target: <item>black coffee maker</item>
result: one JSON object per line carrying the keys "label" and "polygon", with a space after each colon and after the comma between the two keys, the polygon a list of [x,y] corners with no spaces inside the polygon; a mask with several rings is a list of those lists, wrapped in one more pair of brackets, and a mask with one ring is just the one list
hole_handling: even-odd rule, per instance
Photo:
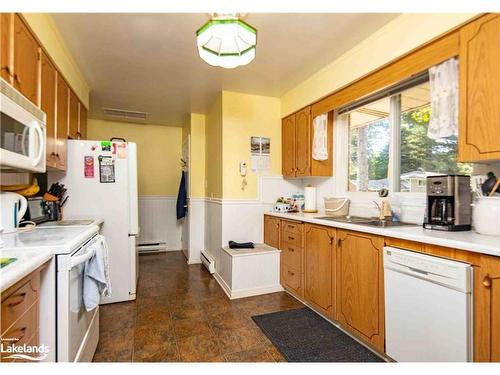
{"label": "black coffee maker", "polygon": [[426,209],[423,228],[447,231],[466,231],[471,230],[471,223],[472,211],[471,204],[472,197],[470,185],[470,177],[462,175],[443,175],[439,176],[431,176],[427,177],[427,196]]}

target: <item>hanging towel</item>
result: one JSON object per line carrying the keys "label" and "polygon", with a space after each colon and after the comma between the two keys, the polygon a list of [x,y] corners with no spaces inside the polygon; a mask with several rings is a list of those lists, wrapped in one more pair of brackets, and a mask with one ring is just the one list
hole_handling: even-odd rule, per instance
{"label": "hanging towel", "polygon": [[176,206],[176,214],[177,220],[178,220],[185,217],[186,216],[187,208],[187,197],[186,180],[185,173],[186,172],[182,171],[181,180],[180,182],[178,194]]}
{"label": "hanging towel", "polygon": [[313,139],[313,146],[312,155],[313,159],[321,161],[328,160],[328,151],[327,128],[327,124],[328,118],[327,114],[321,114],[323,115],[316,116],[313,121],[313,128],[314,132]]}
{"label": "hanging towel", "polygon": [[432,139],[446,138],[458,134],[458,61],[455,57],[444,62],[429,69],[431,105],[431,114],[428,129],[428,137]]}
{"label": "hanging towel", "polygon": [[103,294],[107,296],[111,295],[111,284],[109,270],[109,259],[108,248],[104,236],[98,234],[96,241],[88,247],[88,251],[93,252],[93,256],[85,263],[84,270],[83,297],[84,304],[87,311],[90,311],[99,305],[101,295]]}

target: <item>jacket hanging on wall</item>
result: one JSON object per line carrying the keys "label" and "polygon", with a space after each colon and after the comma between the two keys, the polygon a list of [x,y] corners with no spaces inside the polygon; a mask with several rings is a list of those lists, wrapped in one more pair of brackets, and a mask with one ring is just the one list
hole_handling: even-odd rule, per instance
{"label": "jacket hanging on wall", "polygon": [[186,180],[185,173],[186,172],[182,171],[181,180],[180,182],[178,194],[176,206],[176,214],[177,220],[178,220],[185,217],[186,216],[187,208],[187,197]]}

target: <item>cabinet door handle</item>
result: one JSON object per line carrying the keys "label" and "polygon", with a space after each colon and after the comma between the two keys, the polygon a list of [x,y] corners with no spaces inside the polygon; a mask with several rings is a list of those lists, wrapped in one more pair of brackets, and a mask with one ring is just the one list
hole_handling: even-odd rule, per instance
{"label": "cabinet door handle", "polygon": [[339,238],[337,241],[337,246],[340,247],[342,243],[342,239]]}
{"label": "cabinet door handle", "polygon": [[12,76],[9,66],[5,66],[1,68],[1,70],[5,70],[6,71],[8,75],[12,77]]}
{"label": "cabinet door handle", "polygon": [[295,226],[293,225],[288,225],[288,228],[293,229],[295,229]]}
{"label": "cabinet door handle", "polygon": [[294,249],[289,247],[288,249],[289,251],[294,252]]}
{"label": "cabinet door handle", "polygon": [[486,274],[483,279],[482,283],[484,287],[489,288],[491,288],[492,284],[492,280],[488,273]]}
{"label": "cabinet door handle", "polygon": [[21,82],[18,75],[16,74],[14,74],[14,78],[16,82],[17,80],[18,84],[21,84]]}
{"label": "cabinet door handle", "polygon": [[293,240],[296,238],[289,236],[288,237],[289,240]]}
{"label": "cabinet door handle", "polygon": [[288,271],[288,275],[289,273],[292,277],[293,276],[296,274],[294,272]]}
{"label": "cabinet door handle", "polygon": [[14,307],[24,302],[26,295],[26,293],[20,293],[13,296],[14,297],[19,297],[19,300],[15,302],[9,303],[8,306],[10,308]]}
{"label": "cabinet door handle", "polygon": [[55,154],[55,155],[58,160],[60,160],[60,157],[58,153]]}

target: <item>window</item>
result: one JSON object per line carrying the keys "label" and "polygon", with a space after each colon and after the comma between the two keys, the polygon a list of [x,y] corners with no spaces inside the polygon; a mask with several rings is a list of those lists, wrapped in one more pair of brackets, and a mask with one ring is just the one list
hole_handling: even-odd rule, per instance
{"label": "window", "polygon": [[398,91],[393,89],[384,95],[379,94],[372,100],[368,99],[359,104],[340,112],[347,115],[346,119],[348,126],[349,145],[348,192],[375,192],[384,187],[397,192],[426,192],[426,177],[441,174],[471,174],[473,165],[457,163],[457,150],[458,144],[456,136],[435,140],[427,137],[427,129],[430,117],[430,91],[428,79],[424,78],[411,85],[401,85]]}
{"label": "window", "polygon": [[390,103],[390,98],[385,98],[369,104],[349,113],[349,191],[377,191],[384,187],[388,188],[390,133],[389,113]]}

